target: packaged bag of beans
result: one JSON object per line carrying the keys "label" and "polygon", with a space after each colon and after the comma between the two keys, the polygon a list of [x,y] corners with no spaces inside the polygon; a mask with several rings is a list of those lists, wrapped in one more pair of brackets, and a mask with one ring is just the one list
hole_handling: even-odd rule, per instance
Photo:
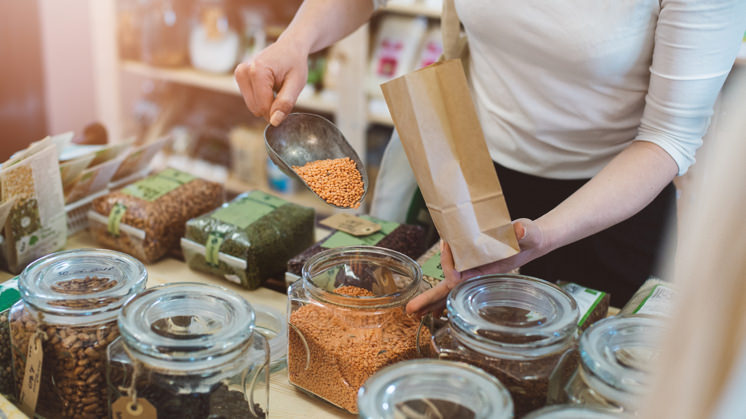
{"label": "packaged bag of beans", "polygon": [[180,239],[184,234],[186,221],[210,211],[221,205],[224,199],[224,190],[222,185],[204,180],[175,169],[167,169],[156,174],[129,185],[124,188],[94,200],[92,210],[88,212],[90,231],[94,238],[103,246],[124,252],[136,257],[145,263],[152,263],[164,256],[167,252],[178,245]]}
{"label": "packaged bag of beans", "polygon": [[289,259],[310,246],[314,242],[315,213],[313,209],[287,202],[272,195],[259,191],[253,191],[241,195],[212,212],[190,220],[186,226],[186,235],[181,240],[181,246],[186,262],[192,269],[216,275],[249,289],[254,289],[260,286],[264,280],[276,274],[282,274]]}

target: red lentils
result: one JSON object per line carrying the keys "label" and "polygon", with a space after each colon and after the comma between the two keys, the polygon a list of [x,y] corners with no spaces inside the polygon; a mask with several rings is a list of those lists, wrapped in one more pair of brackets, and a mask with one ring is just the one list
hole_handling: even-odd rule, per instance
{"label": "red lentils", "polygon": [[[355,309],[339,306],[308,304],[291,313],[288,355],[288,370],[290,382],[332,403],[353,413],[358,412],[356,398],[358,390],[368,378],[385,366],[404,360],[417,358],[416,336],[419,325],[419,320],[406,314],[403,307],[376,309]],[[375,296],[369,291],[355,286],[343,286],[334,291],[338,294],[360,297]],[[421,331],[420,341],[423,346],[429,344],[430,333],[424,326]]]}
{"label": "red lentils", "polygon": [[354,162],[348,157],[343,158],[312,161],[302,166],[292,166],[293,170],[299,175],[314,192],[328,203],[341,207],[358,208],[364,192],[364,186],[361,175]]}

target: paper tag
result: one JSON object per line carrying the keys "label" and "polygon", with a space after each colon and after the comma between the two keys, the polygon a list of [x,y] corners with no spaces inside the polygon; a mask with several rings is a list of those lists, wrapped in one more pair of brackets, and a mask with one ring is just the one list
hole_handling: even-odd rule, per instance
{"label": "paper tag", "polygon": [[223,234],[220,233],[213,232],[209,234],[206,244],[205,242],[205,260],[207,264],[213,267],[217,267],[219,263],[219,250],[224,240]]}
{"label": "paper tag", "polygon": [[381,230],[381,225],[376,223],[350,214],[342,213],[338,213],[321,221],[321,224],[345,232],[354,236],[366,236],[372,234]]}
{"label": "paper tag", "polygon": [[109,233],[117,238],[120,234],[119,227],[122,219],[126,211],[126,205],[119,203],[115,203],[110,212],[109,215],[107,227]]}
{"label": "paper tag", "polygon": [[288,203],[287,201],[259,191],[255,191],[248,194],[244,197],[231,202],[214,211],[209,217],[234,225],[241,229],[245,229],[264,216],[272,212],[277,208]]}
{"label": "paper tag", "polygon": [[140,398],[136,400],[136,404],[133,404],[130,396],[122,396],[113,403],[111,407],[113,419],[130,419],[134,418],[141,419],[157,419],[157,412],[153,405],[145,399]]}
{"label": "paper tag", "polygon": [[670,316],[675,294],[675,290],[660,284],[655,286],[648,296],[634,311],[635,314],[644,314],[662,316]]}
{"label": "paper tag", "polygon": [[441,254],[439,251],[428,259],[422,264],[422,271],[423,275],[440,280],[444,280],[445,278],[442,268],[441,261]]}
{"label": "paper tag", "polygon": [[29,342],[26,357],[26,361],[21,391],[19,401],[23,412],[29,417],[33,417],[35,412],[39,391],[42,373],[43,355],[43,348],[41,335],[37,333]]}
{"label": "paper tag", "polygon": [[195,179],[192,175],[173,169],[166,169],[166,170],[130,185],[121,190],[122,192],[150,202],[154,201],[166,194]]}
{"label": "paper tag", "polygon": [[323,242],[321,246],[328,249],[349,246],[359,246],[364,245],[375,246],[389,234],[399,227],[399,223],[388,222],[368,216],[359,217],[381,225],[381,230],[372,234],[364,236],[354,236],[342,231],[337,231],[334,233]]}
{"label": "paper tag", "polygon": [[585,323],[590,315],[607,293],[592,289],[573,283],[566,283],[561,286],[563,290],[569,293],[573,297],[577,304],[581,316],[578,323],[578,327],[582,327]]}

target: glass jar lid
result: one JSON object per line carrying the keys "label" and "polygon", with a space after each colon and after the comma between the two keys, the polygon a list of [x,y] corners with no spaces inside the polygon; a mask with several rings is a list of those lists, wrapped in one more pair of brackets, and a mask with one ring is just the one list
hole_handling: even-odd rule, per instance
{"label": "glass jar lid", "polygon": [[509,419],[513,417],[513,404],[510,394],[497,379],[478,368],[461,362],[419,359],[401,362],[384,368],[367,380],[358,393],[358,407],[361,418],[410,418],[433,417]]}
{"label": "glass jar lid", "polygon": [[543,280],[527,276],[508,274],[480,276],[463,282],[453,289],[447,299],[448,318],[459,336],[466,339],[467,344],[477,350],[488,351],[497,346],[504,349],[535,348],[549,348],[573,336],[576,332],[579,313],[576,303],[572,297],[555,285]]}
{"label": "glass jar lid", "polygon": [[580,352],[582,365],[588,372],[585,378],[593,388],[604,396],[616,401],[624,394],[639,394],[645,391],[651,365],[659,353],[657,338],[663,331],[663,322],[653,317],[641,315],[614,316],[600,321],[586,330],[580,339]]}
{"label": "glass jar lid", "polygon": [[350,246],[331,249],[318,253],[307,260],[302,269],[303,286],[315,299],[343,306],[358,308],[376,308],[391,307],[403,305],[419,292],[423,283],[421,268],[415,261],[403,254],[389,249],[372,246]]}
{"label": "glass jar lid", "polygon": [[524,417],[524,419],[619,419],[625,417],[620,414],[608,410],[590,406],[570,405],[553,405],[537,410]]}
{"label": "glass jar lid", "polygon": [[148,289],[131,300],[123,307],[118,320],[121,335],[128,350],[134,351],[133,356],[152,366],[173,370],[186,370],[193,371],[218,366],[230,361],[248,345],[254,332],[255,316],[254,310],[246,300],[221,287],[198,283],[174,283]]}
{"label": "glass jar lid", "polygon": [[140,292],[146,286],[147,272],[143,264],[129,255],[115,251],[98,249],[79,249],[54,253],[41,258],[27,266],[20,276],[18,286],[23,300],[47,315],[74,316],[92,322],[115,318],[118,311],[130,297]]}

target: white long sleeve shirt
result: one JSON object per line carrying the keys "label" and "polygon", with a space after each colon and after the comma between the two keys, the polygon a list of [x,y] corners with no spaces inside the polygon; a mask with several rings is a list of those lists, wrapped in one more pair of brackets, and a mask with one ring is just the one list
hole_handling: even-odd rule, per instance
{"label": "white long sleeve shirt", "polygon": [[456,0],[456,8],[468,37],[471,55],[470,76],[475,103],[492,159],[509,168],[537,176],[560,179],[590,178],[635,139],[655,143],[672,156],[682,175],[694,161],[694,155],[708,126],[715,100],[732,66],[746,28],[746,0],[525,0],[518,2],[506,0]]}

